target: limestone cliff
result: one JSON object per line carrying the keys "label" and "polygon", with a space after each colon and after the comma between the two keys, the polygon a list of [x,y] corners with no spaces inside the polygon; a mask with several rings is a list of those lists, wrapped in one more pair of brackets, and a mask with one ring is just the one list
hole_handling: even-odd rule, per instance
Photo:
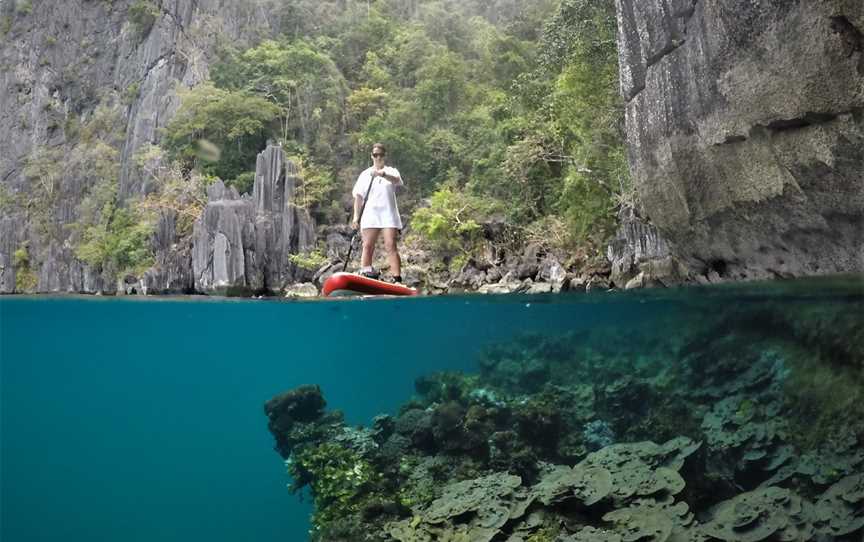
{"label": "limestone cliff", "polygon": [[[731,0],[618,0],[621,89],[627,104],[626,124],[630,165],[646,224],[633,215],[622,215],[623,228],[609,251],[615,285],[645,285],[647,277],[733,279],[804,275],[864,269],[864,4],[859,0],[760,0],[754,3]],[[178,233],[178,217],[168,209],[160,212],[152,242],[155,264],[141,277],[116,277],[122,269],[93,268],[76,256],[83,203],[109,177],[120,204],[152,192],[154,180],[138,163],[140,152],[157,143],[179,105],[178,92],[206,80],[217,47],[229,44],[241,49],[280,30],[267,12],[274,0],[0,0],[0,294],[24,289],[42,292],[112,292],[118,288],[163,292],[274,290],[306,276],[291,264],[290,253],[315,245],[312,219],[290,203],[295,172],[279,150],[267,150],[259,162],[254,194],[244,198],[218,184],[210,188],[209,200],[191,235]],[[480,270],[484,280],[542,278],[533,255],[529,273]],[[332,260],[344,252],[347,235],[338,232],[327,248]],[[476,289],[480,274],[462,276],[456,280]]]}
{"label": "limestone cliff", "polygon": [[864,270],[864,4],[859,0],[760,0],[752,3],[733,0],[617,0],[621,91],[626,101],[626,128],[630,168],[642,206],[641,211],[670,243],[644,258],[637,244],[658,246],[651,230],[637,240],[630,225],[611,254],[619,283],[646,269],[651,257],[674,259],[665,269],[685,274],[738,279],[805,275]]}
{"label": "limestone cliff", "polygon": [[[16,280],[14,253],[23,247],[38,280],[35,289],[42,292],[109,292],[114,289],[113,270],[91,269],[74,256],[68,225],[77,220],[81,202],[98,182],[83,160],[80,168],[73,167],[81,127],[91,126],[104,108],[112,139],[109,146],[117,152],[117,190],[120,201],[149,192],[149,179],[135,167],[135,154],[145,145],[158,143],[160,132],[179,106],[178,89],[196,85],[207,77],[213,51],[220,40],[240,46],[256,37],[273,33],[273,24],[268,18],[264,2],[235,2],[227,0],[155,0],[145,3],[151,11],[135,19],[130,8],[143,3],[132,0],[99,1],[95,0],[0,0],[0,199],[0,293],[14,292]],[[169,242],[170,217],[160,223],[156,244]],[[27,171],[40,166],[40,186]]]}

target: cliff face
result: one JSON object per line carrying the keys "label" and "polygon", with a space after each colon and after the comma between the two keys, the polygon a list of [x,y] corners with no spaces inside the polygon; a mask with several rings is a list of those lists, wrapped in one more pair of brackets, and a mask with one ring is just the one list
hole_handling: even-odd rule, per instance
{"label": "cliff face", "polygon": [[[764,0],[746,3],[729,0],[618,0],[621,89],[627,104],[627,133],[632,173],[649,226],[629,216],[609,252],[616,286],[633,282],[636,275],[673,277],[754,278],[864,270],[864,5],[858,0]],[[270,0],[69,0],[0,0],[0,294],[21,290],[22,281],[39,292],[113,292],[118,269],[94,269],[75,256],[75,223],[81,219],[82,203],[106,177],[112,178],[120,202],[150,193],[154,181],[136,165],[136,154],[159,141],[161,132],[179,107],[178,91],[207,79],[213,52],[221,45],[245,46],[278,30],[268,15]],[[274,289],[298,277],[288,258],[291,251],[314,244],[310,221],[290,202],[293,170],[270,153],[260,167],[254,196],[245,200],[216,187],[194,236],[181,239],[172,212],[161,213],[154,238],[155,266],[132,286],[152,292],[206,291],[235,288]],[[98,150],[111,172],[97,171]],[[86,138],[105,146],[81,146]],[[232,229],[231,212],[240,222]]]}
{"label": "cliff face", "polygon": [[[178,107],[177,89],[195,85],[207,77],[212,53],[219,41],[240,45],[254,36],[273,32],[264,2],[233,2],[226,0],[155,0],[146,3],[150,11],[137,18],[131,8],[145,4],[134,0],[94,1],[0,0],[0,190],[0,293],[14,292],[16,280],[14,253],[23,246],[38,279],[38,292],[82,292],[113,291],[114,285],[110,270],[94,270],[74,257],[68,225],[78,220],[79,204],[99,180],[85,167],[72,167],[80,126],[91,126],[100,114],[100,107],[109,112],[110,147],[116,150],[116,187],[120,200],[148,193],[150,181],[135,166],[135,154],[145,145],[158,143],[160,129],[166,125]],[[37,186],[27,168],[41,167],[42,186]],[[159,226],[163,236],[168,232],[169,218]]]}
{"label": "cliff face", "polygon": [[[685,0],[617,0],[621,88],[626,103],[626,128],[631,173],[646,215],[669,242],[673,256],[687,274],[737,279],[804,275],[864,270],[864,4],[859,0],[762,0],[758,2]],[[642,268],[637,264],[619,275],[625,280]],[[618,251],[617,256],[632,258],[633,251]]]}

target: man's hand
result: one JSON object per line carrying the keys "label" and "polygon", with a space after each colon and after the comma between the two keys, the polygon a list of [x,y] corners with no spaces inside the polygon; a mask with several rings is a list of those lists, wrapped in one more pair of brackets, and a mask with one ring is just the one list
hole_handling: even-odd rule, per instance
{"label": "man's hand", "polygon": [[353,218],[351,224],[351,228],[354,230],[358,230],[360,225],[359,224],[359,220],[355,218]]}

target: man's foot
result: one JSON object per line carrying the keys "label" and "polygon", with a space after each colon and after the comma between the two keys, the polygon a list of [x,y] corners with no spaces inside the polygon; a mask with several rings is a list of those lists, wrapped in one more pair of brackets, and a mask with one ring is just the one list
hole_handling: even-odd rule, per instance
{"label": "man's foot", "polygon": [[363,269],[358,272],[359,275],[368,278],[375,279],[379,279],[381,273],[373,268],[369,268],[367,269]]}

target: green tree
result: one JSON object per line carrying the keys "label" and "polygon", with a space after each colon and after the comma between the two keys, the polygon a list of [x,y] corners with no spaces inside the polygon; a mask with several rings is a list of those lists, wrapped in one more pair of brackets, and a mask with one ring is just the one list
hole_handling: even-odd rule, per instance
{"label": "green tree", "polygon": [[552,102],[555,132],[563,143],[564,151],[571,159],[564,171],[564,181],[556,208],[566,219],[576,237],[582,239],[592,238],[595,244],[601,244],[613,231],[615,202],[630,187],[623,141],[623,105],[618,93],[618,75],[615,9],[612,1],[564,0],[560,10],[547,29],[543,63],[563,62],[564,66],[555,79]]}
{"label": "green tree", "polygon": [[295,200],[298,205],[313,210],[324,210],[326,204],[334,199],[334,193],[337,188],[337,180],[332,171],[327,166],[316,163],[309,155],[298,154],[290,157],[291,161],[298,167],[298,174],[299,180],[295,195]]}
{"label": "green tree", "polygon": [[292,41],[284,40],[268,40],[242,53],[227,51],[223,59],[212,72],[215,84],[233,92],[240,92],[266,100],[278,111],[277,116],[279,120],[278,137],[287,147],[297,147],[300,152],[311,155],[317,162],[335,167],[333,155],[342,153],[347,118],[346,109],[349,87],[335,63],[321,46],[306,39]]}
{"label": "green tree", "polygon": [[468,71],[464,61],[458,54],[442,50],[439,54],[432,56],[417,72],[418,81],[416,88],[416,98],[429,123],[442,120],[455,112],[466,93]]}
{"label": "green tree", "polygon": [[187,169],[196,168],[204,172],[226,180],[231,180],[255,167],[257,153],[266,146],[266,140],[273,135],[273,123],[280,114],[279,109],[266,99],[243,91],[233,91],[215,88],[212,84],[206,83],[181,94],[181,108],[166,128],[164,143],[169,159],[181,161]]}

